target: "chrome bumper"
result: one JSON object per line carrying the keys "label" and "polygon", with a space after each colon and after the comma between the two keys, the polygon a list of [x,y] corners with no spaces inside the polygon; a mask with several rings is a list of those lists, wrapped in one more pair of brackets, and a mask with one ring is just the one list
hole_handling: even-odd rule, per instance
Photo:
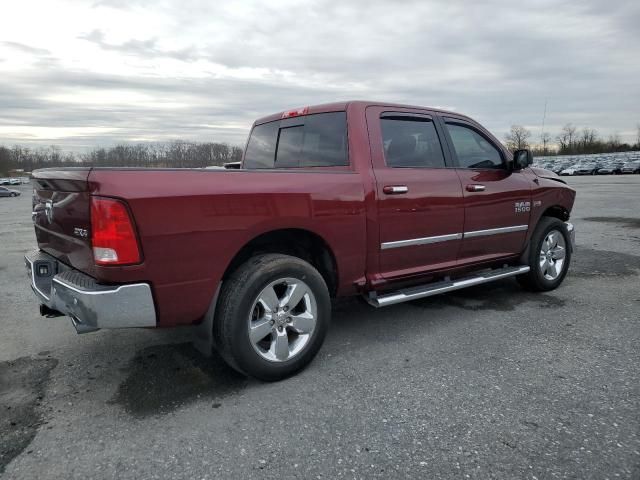
{"label": "chrome bumper", "polygon": [[575,229],[573,224],[569,222],[565,222],[570,238],[571,242],[571,251],[575,251]]}
{"label": "chrome bumper", "polygon": [[65,315],[70,317],[77,332],[85,333],[101,329],[142,327],[156,327],[156,314],[150,286],[144,283],[121,285],[100,285],[92,278],[59,262],[53,257],[39,250],[35,250],[25,256],[25,264],[31,283],[31,287],[41,303],[47,307],[48,316]]}

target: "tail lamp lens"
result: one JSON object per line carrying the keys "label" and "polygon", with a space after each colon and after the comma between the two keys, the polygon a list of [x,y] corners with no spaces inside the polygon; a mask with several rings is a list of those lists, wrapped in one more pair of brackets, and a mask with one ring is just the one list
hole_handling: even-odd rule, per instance
{"label": "tail lamp lens", "polygon": [[140,263],[141,256],[133,222],[126,206],[123,202],[110,198],[92,197],[91,208],[92,241],[94,260],[97,265],[119,265]]}

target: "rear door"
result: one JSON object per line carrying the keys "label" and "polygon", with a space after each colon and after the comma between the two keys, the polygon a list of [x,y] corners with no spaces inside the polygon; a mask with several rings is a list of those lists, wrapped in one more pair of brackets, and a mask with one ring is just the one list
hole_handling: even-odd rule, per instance
{"label": "rear door", "polygon": [[531,180],[522,172],[509,170],[507,163],[507,153],[488,132],[478,125],[463,119],[452,117],[443,117],[443,123],[450,149],[456,163],[456,171],[463,189],[465,218],[464,223],[464,236],[458,257],[459,263],[465,264],[509,256],[520,253],[523,247],[529,225],[531,205]]}
{"label": "rear door", "polygon": [[379,274],[384,279],[394,279],[455,266],[462,236],[463,220],[463,200],[460,182],[455,170],[448,162],[447,153],[442,147],[442,131],[430,112],[403,108],[390,108],[371,106],[366,111],[377,197],[376,202],[379,233]]}

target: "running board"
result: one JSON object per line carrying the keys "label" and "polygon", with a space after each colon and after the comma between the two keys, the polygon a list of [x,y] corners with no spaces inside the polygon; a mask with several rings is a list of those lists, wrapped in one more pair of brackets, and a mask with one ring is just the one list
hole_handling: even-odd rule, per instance
{"label": "running board", "polygon": [[371,292],[366,298],[367,302],[375,307],[381,307],[423,298],[489,282],[500,279],[515,276],[529,272],[530,266],[514,266],[491,270],[471,276],[453,280],[446,280],[419,286],[402,289],[381,295]]}

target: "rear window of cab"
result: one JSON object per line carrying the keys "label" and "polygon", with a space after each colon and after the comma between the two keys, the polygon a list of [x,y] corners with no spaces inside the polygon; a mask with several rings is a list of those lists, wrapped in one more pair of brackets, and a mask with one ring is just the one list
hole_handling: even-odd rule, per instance
{"label": "rear window of cab", "polygon": [[255,126],[251,133],[245,155],[243,167],[247,169],[266,169],[348,166],[346,112],[342,111],[308,115],[278,120]]}

